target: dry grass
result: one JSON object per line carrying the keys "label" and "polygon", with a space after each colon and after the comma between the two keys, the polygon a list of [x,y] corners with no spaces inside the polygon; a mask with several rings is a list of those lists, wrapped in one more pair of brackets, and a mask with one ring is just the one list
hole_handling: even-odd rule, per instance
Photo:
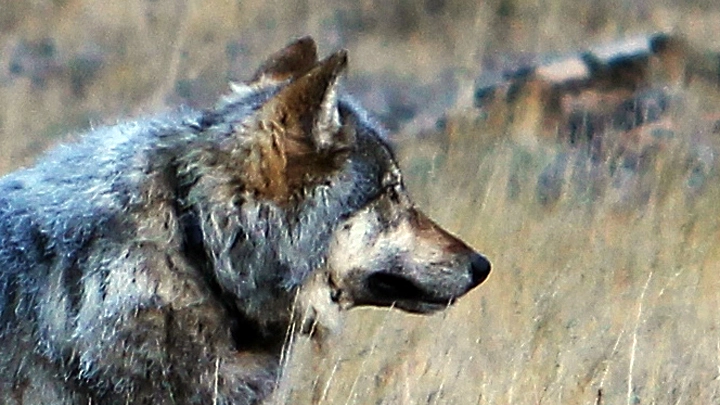
{"label": "dry grass", "polygon": [[[275,403],[368,404],[704,404],[720,402],[720,242],[720,182],[718,178],[718,140],[696,123],[708,112],[718,112],[720,101],[695,88],[683,89],[684,107],[673,113],[679,130],[642,172],[617,168],[612,160],[591,167],[584,152],[549,143],[525,143],[505,128],[489,127],[469,113],[437,137],[403,142],[399,148],[409,187],[422,209],[491,258],[495,271],[486,284],[440,315],[422,318],[390,310],[360,309],[349,312],[345,329],[320,353],[303,339],[296,344]],[[82,94],[73,94],[68,71],[49,72],[44,86],[0,70],[0,171],[24,164],[55,137],[83,126],[182,102],[205,104],[223,89],[227,77],[246,77],[262,56],[296,36],[309,33],[319,38],[323,53],[336,46],[350,47],[352,77],[389,71],[421,80],[432,79],[449,66],[457,69],[458,108],[467,107],[473,77],[485,56],[532,51],[565,51],[639,30],[674,29],[705,49],[720,49],[720,13],[710,0],[677,2],[579,1],[528,2],[499,0],[481,3],[449,0],[442,16],[411,11],[410,1],[360,1],[354,7],[338,1],[330,7],[311,0],[289,7],[277,2],[128,1],[121,6],[89,0],[15,2],[0,0],[0,62],[6,67],[19,40],[55,37],[60,68],[70,66],[73,55],[102,58],[104,65]],[[553,198],[538,197],[538,180],[547,176],[549,164],[556,168]]]}
{"label": "dry grass", "polygon": [[[679,137],[657,156],[652,169],[643,173],[611,173],[607,164],[597,164],[594,180],[587,180],[587,159],[582,152],[551,144],[531,150],[505,140],[484,140],[482,124],[460,127],[462,138],[444,146],[414,142],[401,148],[411,190],[422,198],[419,204],[450,229],[454,229],[492,259],[495,271],[490,280],[447,312],[430,318],[417,318],[385,310],[358,310],[350,314],[346,328],[322,359],[312,354],[312,347],[302,341],[289,370],[294,387],[285,403],[309,403],[310,392],[322,404],[560,404],[715,403],[719,400],[720,350],[720,289],[719,258],[720,185],[717,166],[705,172],[703,191],[694,191],[693,147],[687,137]],[[538,178],[559,155],[568,162],[559,176],[561,195],[553,204],[542,203],[537,194]],[[693,122],[693,115],[675,118]]]}

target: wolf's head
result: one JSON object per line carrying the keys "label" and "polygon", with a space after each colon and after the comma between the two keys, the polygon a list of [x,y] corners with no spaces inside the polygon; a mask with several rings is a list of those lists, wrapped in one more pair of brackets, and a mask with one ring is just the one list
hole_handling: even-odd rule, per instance
{"label": "wolf's head", "polygon": [[[272,283],[293,287],[303,284],[300,303],[307,311],[324,312],[329,306],[338,310],[362,305],[391,306],[415,313],[427,313],[442,309],[484,281],[490,273],[490,263],[466,244],[443,229],[416,208],[408,195],[395,157],[379,130],[354,103],[341,95],[337,82],[347,66],[347,54],[342,50],[318,62],[314,41],[303,37],[269,58],[248,83],[233,85],[234,92],[216,112],[218,116],[238,115],[236,129],[245,145],[242,167],[243,178],[238,181],[243,207],[238,212],[240,233],[221,246],[230,246],[228,271],[220,273],[220,283],[232,289],[240,300],[253,294],[237,289],[251,277],[254,286]],[[253,302],[245,302],[241,307],[250,312]],[[237,276],[238,268],[245,272],[245,278]],[[251,270],[252,263],[258,263],[259,268]]]}

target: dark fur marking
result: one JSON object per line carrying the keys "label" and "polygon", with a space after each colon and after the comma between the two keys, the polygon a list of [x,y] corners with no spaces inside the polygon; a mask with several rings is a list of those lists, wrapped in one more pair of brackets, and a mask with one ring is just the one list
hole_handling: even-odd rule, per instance
{"label": "dark fur marking", "polygon": [[102,301],[105,301],[107,297],[107,287],[109,279],[110,274],[110,270],[106,268],[102,268],[100,271],[100,276],[101,280],[99,286],[99,291],[100,297]]}
{"label": "dark fur marking", "polygon": [[200,118],[197,122],[197,125],[193,125],[192,128],[200,132],[212,127],[222,122],[222,115],[215,111],[207,110],[202,112]]}
{"label": "dark fur marking", "polygon": [[184,213],[181,218],[184,238],[183,251],[186,257],[198,271],[212,295],[221,305],[231,323],[229,327],[235,346],[238,351],[274,348],[281,346],[284,337],[282,328],[276,325],[264,325],[257,321],[246,316],[239,310],[231,293],[224,290],[212,269],[212,265],[203,242],[199,219],[193,210]]}
{"label": "dark fur marking", "polygon": [[84,293],[84,286],[82,280],[82,271],[80,266],[78,266],[77,259],[74,259],[72,264],[64,268],[62,272],[62,283],[67,295],[69,307],[68,306],[69,315],[74,321],[81,309],[81,303]]}
{"label": "dark fur marking", "polygon": [[4,282],[0,291],[3,295],[0,298],[2,305],[0,313],[0,335],[4,334],[12,326],[11,321],[14,317],[20,302],[21,297],[20,284],[18,276],[13,275],[9,275],[3,279]]}

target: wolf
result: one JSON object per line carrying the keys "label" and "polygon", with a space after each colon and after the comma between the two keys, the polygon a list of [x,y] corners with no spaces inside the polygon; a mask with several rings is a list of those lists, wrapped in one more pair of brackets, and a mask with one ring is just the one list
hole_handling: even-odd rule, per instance
{"label": "wolf", "polygon": [[339,83],[348,61],[343,49],[319,61],[314,40],[304,36],[268,58],[249,81],[232,84],[232,91],[209,110],[182,108],[157,116],[92,130],[75,141],[52,150],[35,165],[0,178],[0,402],[4,404],[258,404],[270,394],[276,384],[286,334],[301,312],[312,327],[299,329],[302,334],[332,326],[338,313],[361,305],[390,306],[416,314],[440,311],[488,278],[491,266],[486,258],[436,224],[411,203],[397,161],[381,130],[356,103],[343,93]]}

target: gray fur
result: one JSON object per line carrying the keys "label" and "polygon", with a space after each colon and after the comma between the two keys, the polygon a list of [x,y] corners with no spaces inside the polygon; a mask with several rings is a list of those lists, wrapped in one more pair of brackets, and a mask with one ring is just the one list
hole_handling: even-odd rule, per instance
{"label": "gray fur", "polygon": [[287,85],[287,81],[253,86],[249,92],[237,92],[209,112],[184,109],[159,117],[95,129],[74,142],[51,151],[33,167],[12,173],[0,179],[0,396],[6,404],[211,404],[255,404],[272,391],[278,374],[278,363],[296,292],[312,272],[325,267],[332,237],[342,223],[383,194],[385,174],[397,168],[394,157],[380,134],[356,105],[345,100],[321,108],[334,108],[344,125],[352,125],[354,142],[337,167],[295,189],[284,204],[262,197],[248,187],[242,164],[253,156],[258,136],[254,129],[258,112]]}

